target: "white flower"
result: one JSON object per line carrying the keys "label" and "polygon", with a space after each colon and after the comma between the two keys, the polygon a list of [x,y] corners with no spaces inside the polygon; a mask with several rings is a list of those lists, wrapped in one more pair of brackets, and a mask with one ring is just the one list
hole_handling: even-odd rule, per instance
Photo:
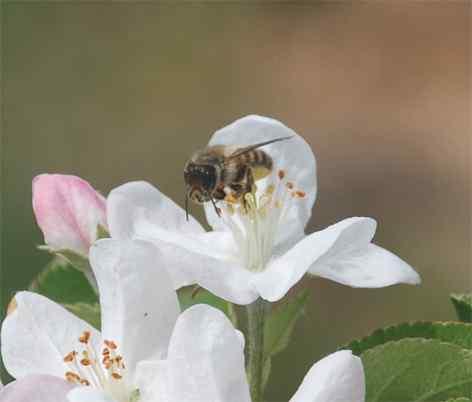
{"label": "white flower", "polygon": [[131,402],[149,374],[147,361],[165,357],[174,325],[181,309],[170,278],[165,269],[159,266],[159,254],[155,246],[144,242],[123,242],[107,239],[99,241],[90,250],[90,260],[97,280],[100,296],[102,329],[101,333],[54,302],[40,295],[29,292],[20,292],[15,296],[12,310],[3,323],[1,333],[2,356],[7,371],[19,381],[29,375],[50,375],[78,386],[80,392],[94,392],[114,402]]}
{"label": "white flower", "polygon": [[[167,360],[153,363],[160,368],[154,371],[155,375],[150,387],[141,387],[142,395],[155,402],[251,402],[244,366],[243,340],[239,332],[235,330],[230,322],[222,312],[204,305],[197,305],[189,309],[178,320],[169,347]],[[365,395],[365,384],[363,367],[360,359],[352,355],[351,351],[340,351],[326,357],[312,366],[290,402],[363,402]],[[106,402],[102,399],[88,399],[89,402]],[[72,402],[82,402],[86,400],[72,399]],[[73,395],[78,391],[72,391]]]}
{"label": "white flower", "polygon": [[346,219],[323,230],[306,236],[303,230],[310,217],[316,194],[316,165],[314,156],[308,144],[295,132],[276,120],[258,116],[247,116],[216,132],[211,139],[209,145],[245,146],[280,137],[293,136],[288,140],[275,143],[263,148],[274,159],[274,169],[270,176],[257,182],[257,194],[249,199],[249,212],[220,201],[222,217],[218,217],[212,205],[205,205],[206,218],[214,231],[208,232],[192,217],[186,222],[185,211],[145,181],[128,183],[112,191],[107,200],[107,218],[112,238],[121,239],[144,239],[154,241],[172,264],[171,274],[176,287],[197,283],[220,297],[238,304],[248,304],[260,297],[270,301],[279,301],[307,272],[354,287],[383,287],[399,283],[418,284],[421,278],[409,265],[390,252],[371,243],[377,225],[373,219],[358,217]]}

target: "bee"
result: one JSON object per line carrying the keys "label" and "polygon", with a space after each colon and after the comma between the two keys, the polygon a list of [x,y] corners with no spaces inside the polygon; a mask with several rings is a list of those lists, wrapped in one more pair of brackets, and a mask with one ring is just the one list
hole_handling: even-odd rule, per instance
{"label": "bee", "polygon": [[282,137],[244,147],[218,145],[210,146],[202,150],[195,152],[187,162],[184,169],[184,179],[186,186],[185,208],[187,220],[189,215],[189,199],[197,204],[201,204],[211,201],[216,212],[220,217],[220,211],[216,204],[219,201],[224,200],[231,203],[240,203],[245,204],[245,194],[255,192],[255,182],[269,175],[273,167],[273,160],[268,154],[259,148],[273,143],[290,139],[290,137]]}

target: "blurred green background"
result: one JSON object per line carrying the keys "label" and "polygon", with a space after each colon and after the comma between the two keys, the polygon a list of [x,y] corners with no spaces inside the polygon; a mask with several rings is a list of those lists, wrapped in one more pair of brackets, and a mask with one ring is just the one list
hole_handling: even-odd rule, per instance
{"label": "blurred green background", "polygon": [[213,131],[245,114],[255,113],[278,118],[307,138],[317,157],[319,169],[319,195],[308,230],[317,230],[351,215],[368,215],[380,221],[376,242],[398,253],[420,272],[424,281],[420,287],[398,286],[379,290],[353,289],[320,279],[306,279],[300,286],[312,289],[312,303],[305,319],[298,324],[293,344],[275,360],[267,399],[288,400],[312,363],[342,344],[382,326],[409,320],[450,320],[456,318],[448,299],[449,293],[472,290],[470,254],[471,237],[469,84],[470,8],[469,1],[417,2],[410,1],[298,3],[202,2],[2,2],[3,109],[2,184],[2,308],[16,290],[24,289],[49,259],[34,247],[43,241],[31,211],[31,178],[42,172],[58,172],[80,175],[105,194],[118,184],[137,179],[149,180],[182,205],[183,201],[182,165],[196,148],[204,146]]}

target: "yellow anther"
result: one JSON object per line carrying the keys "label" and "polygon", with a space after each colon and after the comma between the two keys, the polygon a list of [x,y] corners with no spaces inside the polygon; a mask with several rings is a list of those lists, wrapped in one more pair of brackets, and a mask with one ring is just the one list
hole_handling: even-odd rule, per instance
{"label": "yellow anther", "polygon": [[65,373],[65,377],[66,381],[70,382],[71,383],[80,383],[81,379],[79,375],[73,372],[68,371],[68,372]]}
{"label": "yellow anther", "polygon": [[79,338],[79,342],[85,344],[87,344],[89,342],[91,335],[92,334],[88,331],[84,331],[82,335]]}
{"label": "yellow anther", "polygon": [[63,358],[64,362],[69,363],[74,361],[77,354],[77,352],[73,351],[72,351]]}
{"label": "yellow anther", "polygon": [[116,350],[117,348],[117,346],[113,341],[105,340],[104,343],[108,348],[112,350]]}
{"label": "yellow anther", "polygon": [[90,359],[86,358],[82,359],[81,358],[80,363],[84,366],[90,366],[92,363]]}

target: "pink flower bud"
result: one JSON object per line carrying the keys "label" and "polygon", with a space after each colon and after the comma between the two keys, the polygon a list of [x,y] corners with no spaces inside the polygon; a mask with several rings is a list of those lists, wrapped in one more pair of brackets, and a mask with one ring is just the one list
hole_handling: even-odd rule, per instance
{"label": "pink flower bud", "polygon": [[91,245],[97,238],[99,226],[106,229],[106,200],[89,183],[78,177],[70,175],[52,174],[40,174],[33,179],[33,208],[37,222],[43,233],[47,246],[53,250],[59,250],[68,249],[86,256]]}

